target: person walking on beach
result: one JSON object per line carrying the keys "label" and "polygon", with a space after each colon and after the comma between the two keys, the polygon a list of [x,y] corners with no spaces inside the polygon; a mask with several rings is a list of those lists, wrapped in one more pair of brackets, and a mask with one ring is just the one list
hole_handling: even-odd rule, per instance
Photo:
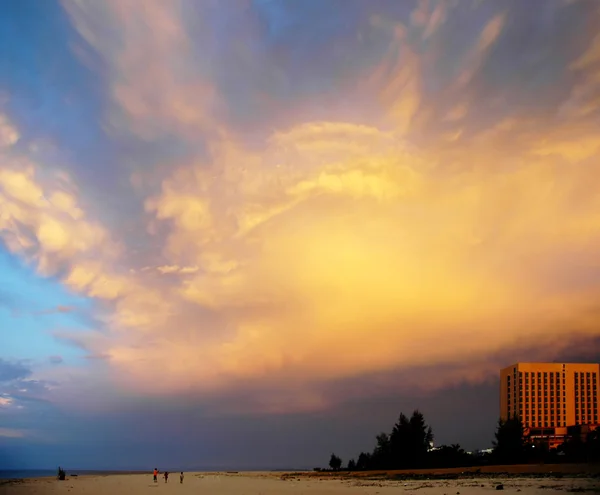
{"label": "person walking on beach", "polygon": [[168,481],[169,472],[167,471],[165,471],[164,475],[165,483],[169,482]]}
{"label": "person walking on beach", "polygon": [[153,473],[154,482],[156,483],[157,481],[158,470],[155,467]]}
{"label": "person walking on beach", "polygon": [[182,484],[184,479],[184,475],[182,471],[180,474],[180,484]]}

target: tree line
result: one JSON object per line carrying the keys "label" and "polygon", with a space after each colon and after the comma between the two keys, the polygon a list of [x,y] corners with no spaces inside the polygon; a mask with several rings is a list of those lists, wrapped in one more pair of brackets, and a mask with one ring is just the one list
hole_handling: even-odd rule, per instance
{"label": "tree line", "polygon": [[433,449],[434,430],[426,423],[424,416],[418,409],[409,417],[402,412],[390,433],[382,432],[376,436],[374,449],[370,452],[362,452],[355,458],[349,460],[345,466],[343,460],[333,452],[330,457],[329,466],[334,471],[345,469],[351,471],[465,467],[492,464],[516,464],[532,462],[586,462],[600,460],[600,430],[582,436],[579,428],[556,449],[550,449],[546,441],[531,441],[525,434],[525,430],[520,418],[511,418],[505,421],[499,419],[494,436],[492,453],[467,453],[459,444],[445,445]]}

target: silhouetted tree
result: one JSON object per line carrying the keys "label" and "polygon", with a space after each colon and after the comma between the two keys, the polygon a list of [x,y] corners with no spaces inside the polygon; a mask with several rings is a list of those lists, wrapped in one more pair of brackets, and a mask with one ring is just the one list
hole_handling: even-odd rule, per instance
{"label": "silhouetted tree", "polygon": [[329,465],[334,471],[336,471],[340,469],[342,465],[342,461],[341,458],[332,453],[330,458]]}
{"label": "silhouetted tree", "polygon": [[423,414],[419,410],[415,410],[410,419],[410,423],[412,436],[411,437],[412,441],[411,445],[415,458],[415,462],[417,466],[423,465],[427,454],[432,444],[434,438],[432,428],[426,424]]}
{"label": "silhouetted tree", "polygon": [[390,436],[386,433],[383,432],[376,436],[376,446],[371,456],[371,468],[380,469],[387,469],[391,468],[391,452],[392,454]]}
{"label": "silhouetted tree", "polygon": [[[410,418],[401,413],[391,432],[387,433],[383,432],[376,436],[376,444],[372,453],[361,452],[356,461],[350,460],[347,466],[348,470],[399,469],[405,468],[438,467],[462,467],[467,466],[489,464],[492,456],[478,454],[474,455],[467,453],[457,444],[443,446],[439,449],[431,450],[433,439],[432,428],[427,424],[423,415],[419,410],[414,410]],[[522,425],[515,426],[512,422],[500,422],[498,431],[496,432],[495,453],[511,462],[520,462],[523,452]],[[330,462],[330,467],[334,470],[340,469],[343,462],[333,453]],[[517,436],[514,432],[521,432]]]}
{"label": "silhouetted tree", "polygon": [[526,447],[523,425],[519,417],[512,417],[505,421],[501,419],[499,420],[495,434],[495,441],[493,442],[494,450],[494,458],[496,462],[507,464],[514,464],[524,462],[525,459]]}
{"label": "silhouetted tree", "polygon": [[420,411],[415,410],[410,418],[401,413],[397,422],[394,426],[393,430],[390,436],[390,446],[392,457],[392,467],[397,469],[421,467],[425,467],[427,453],[433,440],[433,436],[432,429],[426,423],[423,415]]}
{"label": "silhouetted tree", "polygon": [[356,465],[356,469],[359,470],[367,470],[371,468],[371,454],[363,452],[361,452],[358,457]]}
{"label": "silhouetted tree", "polygon": [[394,468],[401,468],[408,467],[408,462],[410,455],[410,447],[411,427],[409,418],[404,413],[400,413],[398,421],[395,423],[390,436],[391,452]]}

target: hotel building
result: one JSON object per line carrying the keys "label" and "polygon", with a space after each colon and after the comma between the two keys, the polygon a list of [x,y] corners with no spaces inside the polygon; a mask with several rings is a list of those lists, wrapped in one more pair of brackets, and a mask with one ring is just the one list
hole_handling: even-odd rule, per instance
{"label": "hotel building", "polygon": [[500,370],[500,417],[504,420],[516,416],[520,416],[529,437],[550,438],[553,445],[561,443],[569,428],[578,425],[594,428],[598,423],[598,401],[600,364],[544,363],[518,363]]}

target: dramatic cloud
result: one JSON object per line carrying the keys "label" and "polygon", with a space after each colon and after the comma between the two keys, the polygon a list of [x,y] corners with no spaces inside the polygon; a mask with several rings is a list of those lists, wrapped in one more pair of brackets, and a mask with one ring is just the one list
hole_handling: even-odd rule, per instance
{"label": "dramatic cloud", "polygon": [[[392,390],[430,390],[459,383],[485,383],[506,362],[526,352],[529,359],[552,359],[571,351],[573,343],[592,342],[600,336],[600,196],[598,192],[600,141],[600,11],[595,3],[547,1],[530,10],[516,3],[423,1],[397,2],[209,2],[112,0],[104,2],[63,1],[64,13],[70,24],[69,52],[97,78],[95,120],[107,149],[101,158],[109,165],[90,171],[69,153],[59,167],[52,154],[35,151],[27,140],[27,122],[10,104],[0,116],[0,236],[6,249],[36,271],[92,302],[82,325],[47,327],[46,334],[84,354],[79,362],[49,350],[33,378],[59,386],[63,405],[107,410],[124,400],[193,396],[206,412],[306,413]],[[0,361],[0,374],[23,380],[15,366]],[[36,314],[71,313],[72,307],[59,305]],[[88,178],[110,176],[102,185]]]}

